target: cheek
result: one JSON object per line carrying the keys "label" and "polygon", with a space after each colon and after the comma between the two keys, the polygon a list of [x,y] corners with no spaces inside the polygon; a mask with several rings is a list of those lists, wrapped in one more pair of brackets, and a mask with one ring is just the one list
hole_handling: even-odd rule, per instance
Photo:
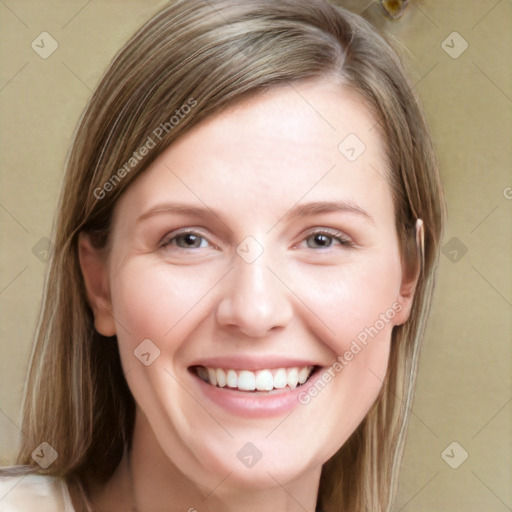
{"label": "cheek", "polygon": [[[309,325],[315,325],[315,336],[332,351],[332,363],[323,371],[318,382],[298,398],[307,411],[328,412],[321,427],[317,427],[317,434],[330,441],[320,449],[325,458],[333,454],[348,438],[361,422],[377,398],[382,386],[387,370],[394,318],[401,306],[396,302],[398,285],[400,281],[400,268],[393,257],[386,261],[380,260],[379,264],[358,264],[326,270],[319,268],[312,273],[303,273],[299,295],[309,307],[302,309],[302,316],[310,318]],[[321,288],[317,283],[325,283]]]}
{"label": "cheek", "polygon": [[186,336],[187,316],[200,314],[202,300],[215,283],[210,274],[199,272],[191,268],[180,268],[177,272],[168,266],[151,265],[141,259],[128,264],[116,275],[111,284],[113,311],[117,323],[118,339],[121,351],[132,350],[145,339],[151,339],[163,353],[168,354],[176,350],[180,340]]}
{"label": "cheek", "polygon": [[[210,273],[201,273],[195,269],[183,267],[173,270],[171,265],[154,264],[142,258],[127,263],[114,277],[111,282],[112,305],[117,327],[117,338],[123,369],[132,394],[156,431],[169,432],[168,418],[173,417],[175,424],[183,424],[187,419],[173,413],[177,410],[188,410],[191,417],[204,415],[204,411],[194,411],[194,406],[187,405],[181,386],[186,370],[181,365],[180,351],[193,331],[208,313],[206,298],[216,282]],[[184,432],[190,427],[181,426]],[[150,354],[145,359],[144,354]]]}
{"label": "cheek", "polygon": [[357,340],[363,346],[369,345],[369,340],[389,340],[396,314],[401,307],[397,301],[401,275],[399,262],[393,253],[386,258],[359,260],[349,264],[336,267],[322,267],[310,268],[296,273],[301,276],[297,281],[298,296],[303,297],[310,311],[310,316],[316,316],[323,326],[321,338],[338,356],[351,348],[352,341]]}
{"label": "cheek", "polygon": [[[337,404],[330,421],[326,422],[325,435],[336,431],[332,448],[344,442],[362,420],[378,395],[386,374],[395,316],[401,307],[396,301],[401,275],[399,259],[390,252],[388,257],[354,261],[353,264],[326,269],[321,267],[302,273],[299,296],[304,297],[309,310],[310,325],[316,324],[315,334],[332,352],[332,362],[323,373],[320,383],[305,396],[300,397],[305,405],[315,401],[318,409],[332,410],[332,405]],[[323,392],[323,385],[330,390]],[[308,315],[304,307],[303,315]],[[322,321],[312,320],[316,317]]]}

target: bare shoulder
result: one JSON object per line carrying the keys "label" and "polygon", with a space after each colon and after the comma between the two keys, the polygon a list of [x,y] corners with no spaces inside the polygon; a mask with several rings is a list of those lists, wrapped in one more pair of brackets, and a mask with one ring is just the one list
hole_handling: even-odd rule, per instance
{"label": "bare shoulder", "polygon": [[74,512],[74,511],[65,482],[62,479],[50,476],[32,474],[13,476],[5,476],[0,471],[0,512],[23,512],[31,510],[36,510],[39,512]]}

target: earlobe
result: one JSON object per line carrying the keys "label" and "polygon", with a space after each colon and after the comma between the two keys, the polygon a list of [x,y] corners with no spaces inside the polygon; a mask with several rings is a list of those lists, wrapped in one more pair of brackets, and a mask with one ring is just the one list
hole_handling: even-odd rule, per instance
{"label": "earlobe", "polygon": [[104,256],[100,250],[94,246],[88,233],[80,232],[78,242],[78,249],[79,261],[85,285],[88,300],[94,315],[94,324],[96,331],[104,336],[113,336],[117,333],[112,310],[108,277],[108,271]]}
{"label": "earlobe", "polygon": [[403,266],[402,281],[400,285],[399,295],[397,299],[401,306],[400,313],[396,317],[396,325],[400,325],[404,323],[408,320],[411,311],[416,289],[420,274],[423,270],[424,264],[424,227],[422,219],[417,219],[415,229],[415,247],[413,250],[411,260],[403,262]]}

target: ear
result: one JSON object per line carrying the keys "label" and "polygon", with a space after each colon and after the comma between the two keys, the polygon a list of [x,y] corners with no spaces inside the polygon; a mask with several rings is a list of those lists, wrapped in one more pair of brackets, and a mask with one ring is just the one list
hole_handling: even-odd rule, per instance
{"label": "ear", "polygon": [[101,250],[94,247],[90,234],[83,232],[79,232],[78,247],[79,261],[86,289],[88,301],[93,311],[94,317],[94,325],[97,332],[107,337],[116,335],[116,327],[113,314],[108,276],[108,269],[106,264],[105,257]]}
{"label": "ear", "polygon": [[402,279],[397,300],[401,307],[399,312],[395,317],[396,325],[400,325],[404,323],[408,320],[412,307],[414,297],[419,277],[424,265],[424,227],[422,219],[417,219],[414,239],[409,242],[405,252],[405,256],[402,262]]}

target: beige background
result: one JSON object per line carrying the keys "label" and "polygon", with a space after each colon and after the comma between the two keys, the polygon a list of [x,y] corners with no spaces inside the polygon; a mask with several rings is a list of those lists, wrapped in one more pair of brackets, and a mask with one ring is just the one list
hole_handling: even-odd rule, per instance
{"label": "beige background", "polygon": [[[396,511],[512,511],[512,378],[511,320],[512,146],[512,38],[511,34],[512,6],[510,0],[435,0],[413,1],[399,21],[388,21],[374,2],[346,1],[347,5],[396,36],[403,46],[411,74],[428,113],[440,159],[449,215],[433,312],[424,347]],[[130,34],[165,1],[55,1],[0,0],[1,59],[0,84],[1,161],[0,232],[2,245],[0,284],[1,323],[0,356],[0,462],[11,463],[16,450],[18,414],[23,381],[41,297],[45,268],[44,257],[45,237],[49,236],[63,171],[64,161],[78,117],[106,65]],[[58,42],[58,50],[43,60],[30,45],[45,30]],[[440,455],[454,440],[458,445],[448,449],[445,459],[457,464],[466,450],[470,457],[455,470]],[[467,41],[468,49],[454,59]]]}

